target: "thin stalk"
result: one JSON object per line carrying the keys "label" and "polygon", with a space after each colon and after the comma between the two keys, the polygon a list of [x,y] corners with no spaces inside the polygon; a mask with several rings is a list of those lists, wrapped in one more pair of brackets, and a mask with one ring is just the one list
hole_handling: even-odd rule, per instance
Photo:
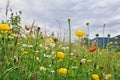
{"label": "thin stalk", "polygon": [[105,46],[105,40],[104,42],[105,34],[105,23],[103,26],[103,50]]}
{"label": "thin stalk", "polygon": [[88,28],[88,46],[90,49],[90,42],[89,31],[89,25],[87,26]]}
{"label": "thin stalk", "polygon": [[[69,69],[70,63],[70,59],[71,47],[71,30],[70,19],[68,19],[69,32],[69,52],[68,57],[69,55],[68,60],[69,58],[68,62],[68,66],[67,69]],[[68,76],[67,74],[65,80],[67,80]]]}

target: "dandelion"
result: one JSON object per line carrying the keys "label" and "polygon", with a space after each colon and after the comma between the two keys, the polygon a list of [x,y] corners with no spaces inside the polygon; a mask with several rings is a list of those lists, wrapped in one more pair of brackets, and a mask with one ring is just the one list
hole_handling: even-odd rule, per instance
{"label": "dandelion", "polygon": [[0,24],[0,31],[6,32],[10,30],[10,26],[7,24]]}
{"label": "dandelion", "polygon": [[77,37],[83,37],[85,35],[84,31],[80,30],[77,30],[75,33]]}
{"label": "dandelion", "polygon": [[66,75],[68,72],[69,71],[65,68],[61,68],[56,71],[60,74]]}
{"label": "dandelion", "polygon": [[92,80],[99,80],[99,76],[96,74],[92,74]]}

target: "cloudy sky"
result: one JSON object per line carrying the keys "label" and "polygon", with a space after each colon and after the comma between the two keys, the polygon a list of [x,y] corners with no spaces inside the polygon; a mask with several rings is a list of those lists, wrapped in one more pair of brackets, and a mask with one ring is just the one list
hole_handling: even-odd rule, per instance
{"label": "cloudy sky", "polygon": [[[24,24],[31,25],[34,19],[36,24],[36,25],[40,26],[42,29],[46,29],[51,32],[60,32],[60,27],[61,29],[61,33],[63,33],[67,31],[68,27],[67,19],[70,18],[71,20],[71,22],[72,34],[74,38],[74,31],[79,29],[85,31],[85,33],[87,33],[87,29],[86,22],[88,22],[90,23],[89,28],[90,26],[90,38],[94,38],[95,36],[95,34],[100,34],[98,35],[103,36],[102,32],[103,30],[103,25],[106,24],[105,29],[105,33],[107,36],[108,32],[113,37],[117,35],[120,35],[120,0],[10,0],[10,4],[9,8],[11,9],[15,12],[21,10],[23,14],[22,15],[22,23]],[[6,5],[7,0],[0,0],[0,20],[4,19],[5,15],[4,12]]]}

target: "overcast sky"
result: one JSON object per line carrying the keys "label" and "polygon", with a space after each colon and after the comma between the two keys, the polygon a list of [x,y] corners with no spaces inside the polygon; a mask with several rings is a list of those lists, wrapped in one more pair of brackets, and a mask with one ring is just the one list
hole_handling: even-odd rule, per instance
{"label": "overcast sky", "polygon": [[[88,22],[90,23],[89,28],[90,26],[90,38],[94,38],[95,36],[95,34],[100,34],[98,35],[103,36],[102,32],[103,30],[103,24],[106,24],[105,29],[105,33],[107,36],[108,32],[113,37],[117,35],[120,35],[120,0],[10,0],[10,4],[9,8],[13,10],[15,12],[21,10],[23,14],[22,15],[22,23],[24,24],[31,25],[33,20],[35,20],[37,25],[43,28],[44,30],[46,26],[46,29],[51,32],[53,31],[60,32],[59,26],[60,23],[61,29],[61,33],[64,33],[68,28],[67,19],[70,18],[71,20],[72,35],[74,35],[74,31],[79,29],[85,31],[86,35],[87,33],[87,29],[86,22]],[[0,20],[2,20],[5,16],[4,12],[6,5],[7,0],[0,0]],[[57,21],[59,21],[59,25],[58,22]]]}

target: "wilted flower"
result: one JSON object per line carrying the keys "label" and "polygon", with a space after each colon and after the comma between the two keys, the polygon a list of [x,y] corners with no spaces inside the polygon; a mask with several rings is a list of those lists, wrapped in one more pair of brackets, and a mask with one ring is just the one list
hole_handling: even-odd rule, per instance
{"label": "wilted flower", "polygon": [[60,74],[66,75],[68,72],[69,71],[65,68],[61,68],[56,71]]}
{"label": "wilted flower", "polygon": [[10,26],[7,24],[0,24],[0,31],[9,31],[10,30]]}
{"label": "wilted flower", "polygon": [[97,46],[95,45],[91,48],[89,48],[89,50],[90,52],[94,52],[97,48]]}
{"label": "wilted flower", "polygon": [[77,30],[75,33],[77,37],[83,37],[85,35],[84,31],[80,30]]}
{"label": "wilted flower", "polygon": [[96,74],[92,74],[92,80],[99,80],[99,76]]}
{"label": "wilted flower", "polygon": [[30,30],[30,27],[26,25],[25,24],[25,29],[28,30]]}
{"label": "wilted flower", "polygon": [[34,72],[31,76],[31,78],[32,80],[36,80],[37,76]]}

